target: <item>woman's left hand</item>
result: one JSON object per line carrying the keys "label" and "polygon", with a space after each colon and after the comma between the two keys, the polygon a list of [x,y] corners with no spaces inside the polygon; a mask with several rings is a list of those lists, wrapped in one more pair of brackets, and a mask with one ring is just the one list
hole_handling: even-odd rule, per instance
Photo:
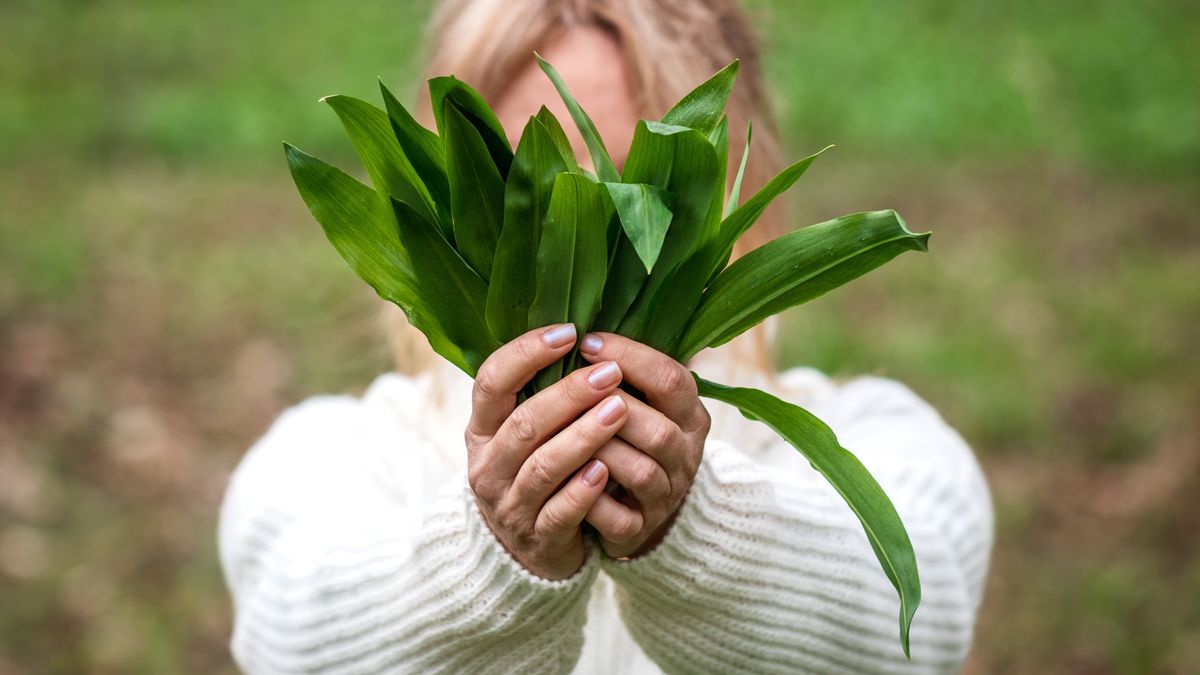
{"label": "woman's left hand", "polygon": [[590,509],[585,519],[599,532],[602,549],[613,558],[635,558],[652,550],[669,530],[700,466],[704,444],[710,428],[711,418],[699,399],[696,384],[688,369],[667,355],[643,344],[613,333],[590,333],[580,342],[579,353],[590,362],[617,361],[626,382],[645,395],[645,403],[625,392],[618,392],[628,406],[628,416],[621,430],[594,455],[609,467],[611,478],[625,488],[626,493],[620,501],[606,492]]}

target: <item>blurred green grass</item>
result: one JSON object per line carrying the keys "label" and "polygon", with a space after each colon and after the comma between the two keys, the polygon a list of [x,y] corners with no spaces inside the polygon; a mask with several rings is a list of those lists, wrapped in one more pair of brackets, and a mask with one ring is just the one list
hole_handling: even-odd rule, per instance
{"label": "blurred green grass", "polygon": [[[857,210],[894,206],[914,227],[935,231],[929,255],[907,257],[790,315],[778,349],[781,365],[810,364],[842,377],[870,371],[897,377],[932,402],[978,451],[991,482],[998,512],[996,555],[969,672],[1185,673],[1200,657],[1200,566],[1197,561],[1200,379],[1200,198],[1200,10],[1186,2],[955,3],[933,0],[898,2],[749,2],[767,39],[768,69],[791,157],[837,142],[793,192],[793,214],[798,225]],[[227,472],[281,408],[319,391],[357,391],[390,364],[375,301],[333,253],[295,195],[282,161],[281,139],[353,167],[352,151],[318,96],[341,91],[374,99],[375,75],[414,93],[427,3],[292,3],[12,2],[2,10],[0,72],[0,591],[0,673],[107,673],[228,672],[229,609],[215,557],[215,517]]]}

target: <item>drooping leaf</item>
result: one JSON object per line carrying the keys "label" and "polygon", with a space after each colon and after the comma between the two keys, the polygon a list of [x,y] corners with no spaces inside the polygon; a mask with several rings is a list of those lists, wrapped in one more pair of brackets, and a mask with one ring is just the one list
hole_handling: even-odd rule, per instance
{"label": "drooping leaf", "polygon": [[723,344],[770,316],[790,307],[805,302],[870,271],[907,250],[926,251],[929,234],[913,234],[895,211],[886,210],[849,215],[794,231],[748,253],[719,274],[709,286],[689,323],[675,356],[684,363],[701,349]]}
{"label": "drooping leaf", "polygon": [[449,186],[445,168],[444,149],[441,137],[419,124],[380,79],[379,83],[387,114],[395,136],[403,152],[428,191],[436,207],[439,219],[439,227],[446,236],[452,240]]}
{"label": "drooping leaf", "polygon": [[859,520],[882,569],[895,588],[900,598],[899,626],[901,642],[905,655],[910,656],[909,633],[912,620],[921,600],[921,587],[915,553],[904,525],[887,495],[854,454],[843,448],[830,428],[807,410],[755,389],[732,387],[708,381],[693,373],[700,395],[734,405],[747,417],[764,423],[795,447],[838,492]]}
{"label": "drooping leaf", "polygon": [[547,107],[542,105],[535,117],[545,128],[567,167],[571,173],[580,173],[579,166],[570,143],[560,123]]}
{"label": "drooping leaf", "polygon": [[455,247],[485,282],[491,278],[493,260],[502,227],[504,208],[504,181],[489,158],[488,151],[475,126],[468,121],[452,100],[445,100],[444,105],[444,139],[446,151],[446,162],[451,198],[451,209]]}
{"label": "drooping leaf", "polygon": [[556,69],[535,52],[535,56],[540,66],[555,87],[579,130],[588,148],[599,182],[620,182],[620,176],[592,120],[580,106],[568,89]]}
{"label": "drooping leaf", "polygon": [[439,134],[444,138],[446,133],[444,108],[445,100],[452,100],[460,112],[475,127],[487,148],[497,171],[502,177],[506,177],[513,158],[513,154],[505,132],[494,112],[478,92],[465,83],[452,76],[432,78],[429,82],[430,98]]}
{"label": "drooping leaf", "polygon": [[435,313],[439,322],[448,338],[461,348],[466,367],[464,371],[473,377],[484,360],[500,345],[488,329],[485,316],[487,285],[431,223],[411,206],[392,198],[391,203],[400,240],[408,252],[423,300],[431,312]]}
{"label": "drooping leaf", "polygon": [[[746,138],[742,156],[738,169],[723,216],[723,218],[727,218],[737,208],[740,197],[740,191],[748,159],[751,144],[752,134],[752,125],[748,122],[747,127]],[[727,258],[722,262],[722,266],[727,262]]]}
{"label": "drooping leaf", "polygon": [[333,109],[341,121],[374,185],[379,191],[410,203],[434,223],[439,223],[437,211],[430,193],[403,151],[392,131],[387,113],[367,102],[349,96],[335,95],[320,99]]}
{"label": "drooping leaf", "polygon": [[343,172],[285,142],[285,152],[291,174],[304,201],[334,247],[354,272],[377,292],[380,297],[397,305],[404,311],[410,323],[424,333],[436,352],[461,369],[469,369],[461,349],[447,337],[436,316],[430,310],[420,290],[411,261],[396,232],[394,218],[386,198]]}
{"label": "drooping leaf", "polygon": [[736,242],[758,219],[775,198],[792,186],[807,170],[817,157],[834,146],[831,145],[814,154],[795,163],[774,177],[744,204],[737,208],[722,221],[718,238],[713,244],[713,263],[711,275],[714,277],[727,265]]}
{"label": "drooping leaf", "polygon": [[643,184],[615,183],[601,183],[613,203],[621,225],[645,268],[646,274],[650,273],[659,255],[672,218],[672,213],[669,207],[672,196],[660,187]]}
{"label": "drooping leaf", "polygon": [[707,136],[717,125],[723,114],[739,69],[739,61],[735,60],[686,95],[668,111],[661,121],[667,124],[692,128]]}
{"label": "drooping leaf", "polygon": [[[607,259],[605,248],[605,223],[602,218],[603,209],[598,185],[585,177],[569,173],[561,173],[555,178],[550,202],[537,251],[537,290],[528,314],[528,328],[564,322],[575,323],[577,334],[582,335],[591,327],[601,302]],[[539,390],[562,378],[564,363],[574,358],[573,353],[538,374],[535,384]]]}
{"label": "drooping leaf", "polygon": [[504,189],[504,222],[494,260],[492,275],[495,282],[488,285],[487,320],[492,333],[504,343],[527,331],[527,313],[536,293],[536,271],[532,260],[538,248],[542,226],[551,198],[556,175],[569,171],[550,133],[537,118],[531,117],[524,129]]}

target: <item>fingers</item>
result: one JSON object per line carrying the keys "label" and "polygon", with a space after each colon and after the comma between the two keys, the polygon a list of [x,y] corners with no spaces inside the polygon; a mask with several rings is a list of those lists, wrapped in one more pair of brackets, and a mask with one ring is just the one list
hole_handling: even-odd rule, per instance
{"label": "fingers", "polygon": [[[659,503],[671,494],[671,483],[665,470],[658,462],[629,443],[619,438],[614,438],[606,442],[594,456],[605,463],[609,468],[611,478],[625,488],[637,501],[638,505],[644,508],[656,508]],[[632,422],[634,416],[630,415],[622,430]]]}
{"label": "fingers", "polygon": [[[543,390],[516,407],[495,433],[490,444],[489,453],[495,453],[490,463],[495,474],[512,477],[535,449],[580,416],[581,412],[593,407],[605,397],[613,393],[621,381],[622,372],[614,362],[606,362],[574,371],[558,382]],[[586,456],[570,468],[578,467]]]}
{"label": "fingers", "polygon": [[566,541],[577,535],[582,522],[588,512],[602,494],[609,474],[607,466],[601,461],[593,460],[578,471],[566,485],[549,499],[538,514],[534,528],[535,532],[553,541]]}
{"label": "fingers", "polygon": [[535,512],[541,508],[569,475],[588,460],[603,444],[613,437],[627,417],[627,406],[619,396],[613,395],[604,400],[541,446],[524,461],[514,479],[510,495],[519,503]]}
{"label": "fingers", "polygon": [[601,494],[586,515],[586,519],[592,524],[603,539],[619,546],[627,546],[638,542],[645,524],[642,513],[619,502],[609,494]]}
{"label": "fingers", "polygon": [[696,384],[689,371],[682,365],[665,354],[628,338],[612,333],[590,333],[580,342],[579,351],[589,362],[608,360],[617,362],[621,367],[627,382],[646,395],[647,401],[686,430],[701,428],[705,422],[706,411],[698,401]]}
{"label": "fingers", "polygon": [[679,426],[658,410],[624,392],[620,392],[630,412],[627,420],[618,433],[620,437],[626,441],[636,449],[646,454],[664,469],[669,477],[676,472],[686,473],[686,469],[691,463],[686,451],[689,446],[688,440]]}
{"label": "fingers", "polygon": [[467,428],[467,433],[486,440],[493,436],[515,407],[516,395],[536,373],[567,353],[577,340],[574,324],[560,324],[532,330],[512,340],[492,353],[479,368],[475,378],[472,396],[472,415]]}

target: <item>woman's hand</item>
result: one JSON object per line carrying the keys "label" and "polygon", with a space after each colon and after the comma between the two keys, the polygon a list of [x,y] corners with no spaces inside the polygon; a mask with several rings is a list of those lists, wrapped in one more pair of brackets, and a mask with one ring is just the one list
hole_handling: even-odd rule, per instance
{"label": "woman's hand", "polygon": [[711,425],[711,418],[699,399],[695,382],[688,370],[672,358],[643,344],[612,333],[594,333],[586,336],[580,344],[580,353],[590,362],[617,362],[628,383],[646,396],[645,403],[624,392],[618,392],[630,412],[617,437],[605,443],[595,455],[608,466],[614,480],[628,491],[620,500],[606,493],[588,511],[586,518],[598,531],[602,547],[613,558],[637,557],[653,549],[670,528],[700,466],[704,443]]}
{"label": "woman's hand", "polygon": [[498,540],[526,569],[542,577],[556,580],[571,577],[582,565],[585,552],[580,524],[602,494],[609,474],[603,460],[587,461],[622,427],[628,411],[626,402],[614,393],[622,378],[621,369],[611,360],[578,370],[516,407],[517,394],[537,372],[569,352],[577,337],[573,324],[565,324],[532,330],[499,348],[481,365],[474,383],[471,418],[464,435],[468,452],[468,479],[483,516]]}

